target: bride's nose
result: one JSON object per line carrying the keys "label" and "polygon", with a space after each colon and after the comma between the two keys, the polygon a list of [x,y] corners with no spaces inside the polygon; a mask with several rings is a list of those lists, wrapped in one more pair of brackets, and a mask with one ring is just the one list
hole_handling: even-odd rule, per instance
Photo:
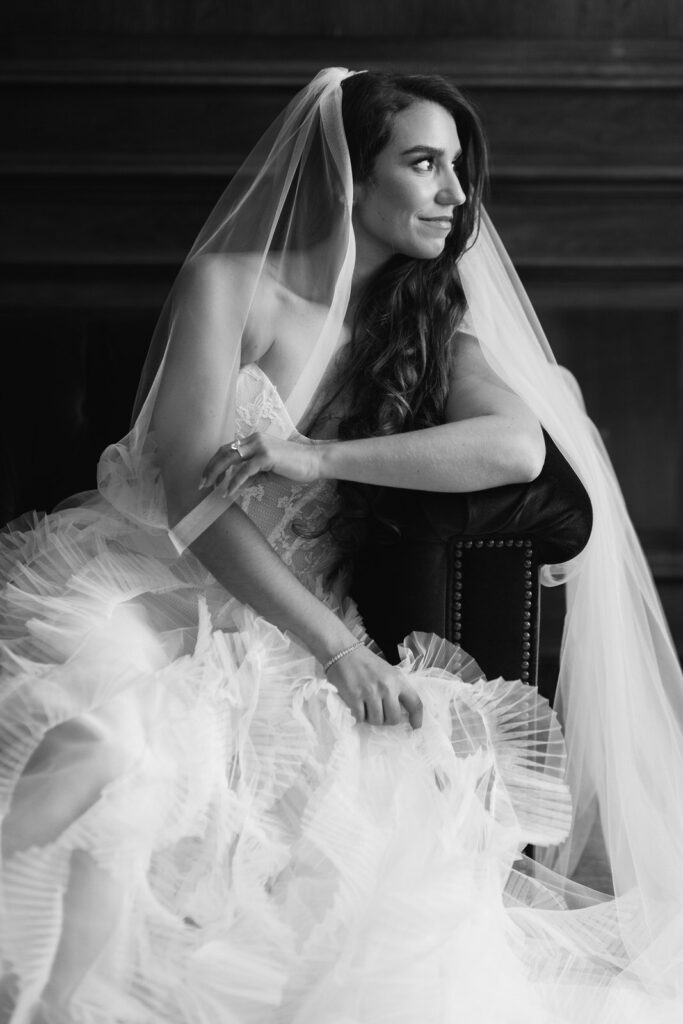
{"label": "bride's nose", "polygon": [[457,177],[454,177],[453,181],[447,187],[440,190],[436,198],[437,202],[441,205],[456,206],[460,206],[464,204],[466,200],[466,195]]}

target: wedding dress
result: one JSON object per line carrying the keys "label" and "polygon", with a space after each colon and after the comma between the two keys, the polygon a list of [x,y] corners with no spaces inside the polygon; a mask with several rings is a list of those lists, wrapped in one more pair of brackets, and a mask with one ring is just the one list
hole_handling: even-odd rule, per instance
{"label": "wedding dress", "polygon": [[[3,655],[12,682],[5,687],[0,724],[1,798],[8,812],[2,882],[3,1018],[18,1024],[36,1019],[84,1024],[389,1024],[620,1022],[680,1020],[662,992],[638,984],[629,972],[639,950],[623,946],[623,922],[634,917],[631,936],[638,941],[637,908],[587,892],[519,859],[525,844],[556,844],[567,834],[571,815],[563,742],[554,714],[535,690],[517,681],[485,680],[464,651],[434,636],[414,634],[405,641],[402,664],[426,706],[423,728],[358,726],[308,650],[225,591],[188,550],[179,558],[166,532],[136,526],[95,495],[87,503],[55,513],[26,531],[10,533],[2,547],[7,617]],[[327,480],[304,486],[270,474],[255,478],[237,500],[292,572],[363,638],[363,627],[339,577],[326,584],[335,553],[330,535],[315,531],[335,507],[335,487]],[[315,444],[297,433],[277,390],[253,363],[239,371],[236,417],[240,435],[257,429]],[[35,1010],[54,963],[52,986],[63,995]]]}
{"label": "wedding dress", "polygon": [[[171,438],[192,482],[217,448],[257,429],[310,444],[303,434],[342,341],[355,263],[352,173],[342,114],[342,86],[353,73],[330,67],[297,94],[246,160],[204,225],[162,311],[145,365],[131,433],[102,453],[96,493],[45,518],[15,526],[0,537],[2,683],[0,687],[0,888],[0,1024],[454,1024],[611,1024],[680,1022],[683,1017],[683,677],[646,562],[601,441],[555,362],[537,319],[484,210],[453,263],[466,299],[468,326],[489,365],[534,413],[588,490],[595,518],[590,542],[577,560],[544,570],[544,582],[569,581],[557,702],[563,728],[537,692],[517,681],[485,680],[465,652],[423,633],[405,638],[401,664],[425,705],[423,728],[358,726],[308,649],[229,593],[189,549],[229,503],[215,489],[177,522],[168,512],[160,459]],[[361,639],[367,639],[342,577],[330,575],[337,555],[326,525],[337,500],[333,483],[296,484],[269,474],[238,490],[236,500],[291,571]],[[265,323],[264,296],[275,286],[298,302],[282,394],[250,357],[250,343]],[[599,823],[615,897],[590,891],[569,878]],[[541,864],[521,855],[531,843]]]}

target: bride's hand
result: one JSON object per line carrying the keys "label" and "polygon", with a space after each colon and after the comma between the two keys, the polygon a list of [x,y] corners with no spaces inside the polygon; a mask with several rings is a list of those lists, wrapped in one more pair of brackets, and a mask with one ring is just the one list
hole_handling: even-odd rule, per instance
{"label": "bride's hand", "polygon": [[351,711],[357,721],[379,726],[400,724],[407,717],[412,728],[417,729],[422,725],[423,708],[421,699],[404,674],[365,647],[359,647],[335,663],[327,670],[327,676]]}
{"label": "bride's hand", "polygon": [[204,469],[199,485],[200,489],[217,487],[225,497],[230,497],[252,477],[260,473],[273,472],[292,480],[300,482],[312,482],[321,476],[319,445],[284,440],[257,432],[247,437],[222,446],[209,461]]}

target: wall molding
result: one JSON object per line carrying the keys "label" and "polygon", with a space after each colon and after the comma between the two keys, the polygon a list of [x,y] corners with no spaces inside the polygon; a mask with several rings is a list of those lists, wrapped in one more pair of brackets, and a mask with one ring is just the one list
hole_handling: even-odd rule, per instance
{"label": "wall molding", "polygon": [[9,85],[71,87],[125,87],[292,89],[300,88],[325,64],[411,71],[429,70],[449,76],[461,86],[494,89],[683,89],[683,39],[638,40],[442,38],[355,38],[313,37],[309,38],[233,37],[151,40],[141,37],[127,39],[89,38],[39,40],[17,37],[4,44],[6,54],[0,61],[0,82]]}
{"label": "wall molding", "polygon": [[[101,159],[64,157],[59,154],[28,156],[24,153],[5,153],[0,160],[0,179],[56,179],[60,180],[113,179],[174,180],[188,182],[228,182],[243,163],[241,154],[223,155],[219,158],[200,155],[192,159],[170,153],[149,158],[142,154],[118,154]],[[501,185],[537,185],[595,187],[609,184],[610,188],[629,185],[674,187],[683,185],[683,165],[663,164],[645,164],[633,166],[605,163],[589,166],[576,166],[569,169],[551,165],[531,163],[520,165],[499,161],[491,170],[491,181]],[[150,190],[150,198],[154,197],[154,190]]]}

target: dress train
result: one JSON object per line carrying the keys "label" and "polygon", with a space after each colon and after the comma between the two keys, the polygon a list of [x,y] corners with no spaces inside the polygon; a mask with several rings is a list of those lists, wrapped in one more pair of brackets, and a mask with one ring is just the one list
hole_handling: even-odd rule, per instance
{"label": "dress train", "polygon": [[[486,681],[463,650],[429,634],[407,637],[399,670],[408,673],[426,708],[423,728],[358,726],[308,650],[225,591],[189,551],[179,557],[165,532],[140,525],[97,497],[6,534],[1,549],[5,579],[2,655],[5,677],[0,694],[0,812],[3,817],[0,1021],[27,1024],[440,1024],[472,1019],[484,1024],[538,1024],[678,1021],[662,981],[633,968],[643,956],[636,902],[609,899],[566,882],[522,858],[523,847],[561,842],[572,815],[561,730],[551,709],[535,690],[517,681]],[[308,487],[265,477],[243,494],[243,506],[296,574],[362,638],[363,626],[341,587],[324,585],[331,554],[329,536],[297,528],[328,516],[335,493],[326,482]],[[255,367],[242,371],[241,427],[293,431],[275,390]]]}

